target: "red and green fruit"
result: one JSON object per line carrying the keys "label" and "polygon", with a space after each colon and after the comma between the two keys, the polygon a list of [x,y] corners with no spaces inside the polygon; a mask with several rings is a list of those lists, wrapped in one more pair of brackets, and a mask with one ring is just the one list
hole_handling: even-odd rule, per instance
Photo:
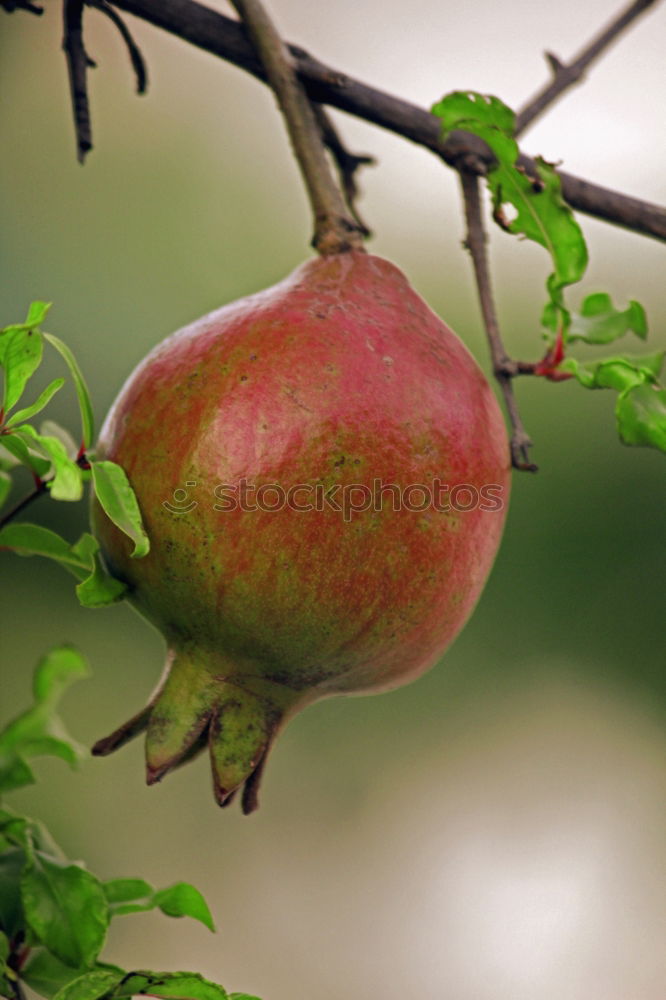
{"label": "red and green fruit", "polygon": [[[146,558],[132,559],[130,542],[95,506],[94,525],[110,570],[129,585],[131,602],[163,633],[169,650],[164,677],[147,708],[95,749],[104,754],[145,728],[148,782],[157,781],[176,765],[209,747],[216,800],[224,806],[241,786],[245,812],[254,808],[261,769],[278,731],[300,708],[327,696],[384,691],[411,681],[434,665],[467,620],[487,578],[500,540],[509,492],[509,449],[502,416],[485,377],[456,335],[424,304],[395,265],[359,250],[310,260],[277,286],[226,306],[170,336],[139,365],[118,396],[101,433],[97,455],[122,464],[137,495],[152,549]],[[465,502],[450,504],[454,486]]]}

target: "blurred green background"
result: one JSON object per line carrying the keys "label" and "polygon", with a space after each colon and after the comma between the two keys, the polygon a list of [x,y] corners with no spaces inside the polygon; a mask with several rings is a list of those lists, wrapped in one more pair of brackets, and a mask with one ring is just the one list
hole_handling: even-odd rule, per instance
{"label": "blurred green background", "polygon": [[[140,742],[73,775],[55,761],[39,765],[40,785],[13,795],[12,803],[44,819],[66,848],[103,877],[139,875],[159,885],[186,878],[206,892],[219,926],[215,939],[197,925],[141,914],[113,928],[106,957],[128,967],[189,968],[268,1000],[359,1000],[363,997],[475,1000],[662,1000],[666,992],[666,869],[664,587],[666,465],[662,454],[620,446],[613,427],[612,394],[526,380],[516,386],[541,472],[517,477],[503,546],[476,614],[441,664],[413,686],[382,697],[327,701],[308,710],[282,736],[267,771],[261,811],[250,819],[215,808],[203,759],[147,790]],[[95,148],[83,169],[76,163],[58,4],[47,0],[45,17],[0,13],[1,324],[19,321],[33,297],[54,301],[48,328],[71,344],[88,377],[100,420],[133,365],[164,335],[214,307],[276,282],[310,253],[308,208],[270,94],[239,71],[139,23],[135,27],[150,68],[150,94],[136,99],[125,52],[112,25],[93,10],[86,13],[87,48],[100,65],[90,76]],[[344,71],[426,106],[453,88],[485,89],[518,106],[544,80],[543,48],[568,57],[610,16],[607,1],[454,5],[433,2],[272,0],[284,34]],[[79,609],[70,579],[51,565],[1,554],[2,719],[27,705],[32,666],[49,645],[71,640],[89,656],[94,675],[67,695],[63,710],[72,733],[91,744],[142,705],[161,671],[162,640],[126,606],[95,612]],[[488,369],[468,261],[460,248],[462,225],[455,178],[425,152],[362,123],[337,115],[350,147],[378,155],[380,166],[364,174],[362,211],[375,233],[370,248],[394,260]],[[649,200],[666,201],[663,167],[656,159],[665,14],[659,9],[636,26],[591,76],[523,140],[525,150],[564,160],[567,170]],[[663,246],[583,218],[592,260],[580,293],[608,289],[620,305],[635,296],[648,308],[653,349],[664,345]],[[540,249],[493,234],[493,268],[505,337],[514,356],[533,358],[541,352],[538,325],[548,261]],[[86,523],[85,506],[39,504],[30,515],[74,538]],[[57,400],[48,415],[76,426],[74,400]],[[55,359],[42,377],[61,370]]]}

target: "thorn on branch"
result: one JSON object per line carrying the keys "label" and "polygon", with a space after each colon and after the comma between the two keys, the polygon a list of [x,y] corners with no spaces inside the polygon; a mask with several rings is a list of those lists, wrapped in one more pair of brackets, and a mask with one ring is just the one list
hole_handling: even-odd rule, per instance
{"label": "thorn on branch", "polygon": [[659,0],[635,0],[626,8],[598,35],[593,38],[569,64],[563,63],[557,56],[550,52],[544,54],[552,73],[553,79],[529,101],[517,115],[515,126],[515,137],[519,136],[527,127],[559,98],[565,90],[582,80],[587,69],[629,26],[635,19]]}
{"label": "thorn on branch", "polygon": [[331,118],[322,106],[313,102],[312,106],[325,144],[335,161],[346,205],[360,229],[363,236],[367,238],[373,234],[361,217],[356,204],[356,200],[359,196],[359,190],[356,179],[356,173],[360,167],[365,166],[375,165],[377,161],[373,156],[366,154],[352,154],[345,146]]}
{"label": "thorn on branch", "polygon": [[88,67],[91,63],[85,51],[83,40],[83,14],[84,0],[64,0],[63,5],[64,33],[63,44],[68,66],[72,106],[77,145],[77,154],[79,162],[83,163],[86,155],[92,148],[92,137],[86,76]]}
{"label": "thorn on branch", "polygon": [[107,0],[85,0],[87,6],[97,9],[110,19],[120,34],[126,46],[136,78],[136,90],[138,94],[144,94],[147,89],[148,79],[146,63],[144,58],[129,29],[123,20]]}

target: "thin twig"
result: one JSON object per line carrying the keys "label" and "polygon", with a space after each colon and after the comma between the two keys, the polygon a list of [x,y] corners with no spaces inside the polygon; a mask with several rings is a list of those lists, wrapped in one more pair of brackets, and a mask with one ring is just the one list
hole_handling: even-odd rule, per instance
{"label": "thin twig", "polygon": [[21,10],[25,10],[38,16],[42,15],[44,11],[43,8],[27,0],[0,0],[0,6],[9,13],[11,13],[18,9]]}
{"label": "thin twig", "polygon": [[492,360],[494,374],[501,388],[511,425],[511,458],[513,467],[525,471],[536,472],[537,466],[530,460],[529,449],[532,443],[523,426],[513,391],[512,374],[514,363],[508,356],[501,337],[493,296],[486,251],[486,236],[482,216],[479,179],[475,174],[462,167],[460,173],[465,209],[467,232],[464,244],[471,254],[483,320]]}
{"label": "thin twig", "polygon": [[353,154],[345,146],[330,116],[322,105],[314,103],[312,106],[321,131],[324,142],[334,159],[337,167],[339,179],[347,207],[352,215],[363,235],[367,238],[372,234],[360,215],[356,202],[359,195],[359,191],[356,179],[356,174],[360,167],[368,165],[375,165],[377,161],[373,156],[366,154]]}
{"label": "thin twig", "polygon": [[515,136],[519,135],[570,87],[582,81],[586,70],[590,64],[600,57],[603,53],[638,16],[655,4],[659,0],[636,0],[627,8],[586,46],[569,64],[564,64],[551,51],[545,54],[553,75],[552,81],[541,89],[517,114],[516,121]]}
{"label": "thin twig", "polygon": [[[441,121],[424,109],[371,87],[317,60],[296,46],[289,47],[300,78],[312,100],[335,107],[388,130],[430,150],[448,162],[460,153],[461,133],[453,134],[444,143],[441,139]],[[265,82],[265,75],[251,46],[237,22],[193,0],[114,0],[114,5],[216,56],[236,65]],[[572,208],[643,235],[666,241],[666,208],[621,194],[558,170],[564,198]],[[488,163],[492,163],[492,155],[482,142],[466,134],[464,140],[467,150],[481,148]],[[522,155],[517,162],[534,173],[534,160]]]}
{"label": "thin twig", "polygon": [[145,94],[148,81],[146,63],[140,50],[126,24],[110,4],[105,0],[84,0],[87,6],[97,9],[108,17],[118,30],[127,48],[136,79],[136,89],[138,94]]}
{"label": "thin twig", "polygon": [[12,508],[0,518],[0,529],[10,522],[35,500],[46,492],[47,488],[46,482],[40,480],[31,492],[25,496]]}
{"label": "thin twig", "polygon": [[314,218],[314,233],[312,244],[320,254],[327,255],[362,248],[362,235],[355,221],[348,213],[341,193],[334,180],[327,160],[321,134],[309,99],[296,73],[291,56],[260,0],[232,0],[256,49],[281,110],[309,197]]}
{"label": "thin twig", "polygon": [[84,2],[80,0],[64,0],[63,5],[64,31],[63,46],[66,56],[69,74],[71,98],[77,145],[77,154],[79,162],[83,163],[87,153],[92,147],[92,137],[86,77],[89,61],[84,48],[82,23]]}

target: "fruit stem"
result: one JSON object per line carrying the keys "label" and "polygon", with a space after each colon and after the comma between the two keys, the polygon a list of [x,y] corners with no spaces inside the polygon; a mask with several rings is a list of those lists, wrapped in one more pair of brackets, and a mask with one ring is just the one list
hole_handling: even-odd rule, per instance
{"label": "fruit stem", "polygon": [[260,0],[232,0],[258,54],[285,120],[291,143],[305,183],[314,217],[313,247],[323,256],[362,249],[363,234],[358,224],[347,211],[342,194],[334,179],[327,157],[319,126],[313,109],[295,70],[292,59],[275,26]]}

